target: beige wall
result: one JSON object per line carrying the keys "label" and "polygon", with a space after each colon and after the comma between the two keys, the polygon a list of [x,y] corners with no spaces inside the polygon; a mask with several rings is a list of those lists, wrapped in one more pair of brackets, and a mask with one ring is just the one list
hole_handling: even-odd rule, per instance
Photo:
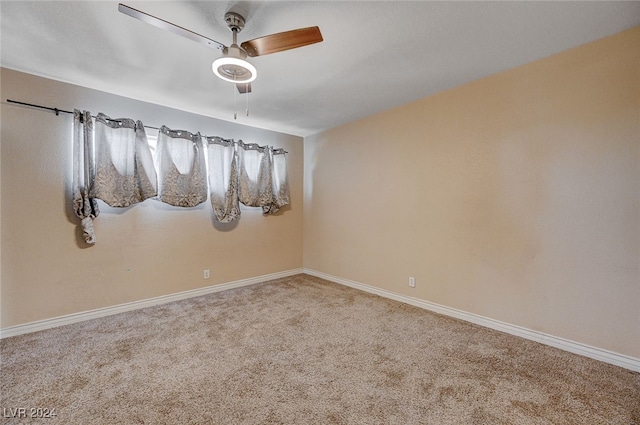
{"label": "beige wall", "polygon": [[[304,267],[589,345],[640,358],[640,52],[640,27],[531,63],[305,139]],[[408,276],[416,277],[416,289],[408,288]]]}
{"label": "beige wall", "polygon": [[[69,314],[302,267],[302,189],[303,143],[301,138],[221,121],[8,70],[2,68],[1,79],[1,191],[1,328]],[[284,148],[289,152],[288,159],[291,187],[291,206],[275,216],[263,217],[259,209],[245,208],[236,227],[214,224],[212,208],[208,202],[192,209],[181,209],[150,200],[126,209],[110,208],[100,201],[101,214],[95,222],[98,243],[92,247],[84,246],[70,202],[72,116],[5,104],[6,98],[72,110],[76,107],[117,117],[132,117],[152,126],[161,125]],[[203,269],[211,269],[211,279],[203,279]]]}

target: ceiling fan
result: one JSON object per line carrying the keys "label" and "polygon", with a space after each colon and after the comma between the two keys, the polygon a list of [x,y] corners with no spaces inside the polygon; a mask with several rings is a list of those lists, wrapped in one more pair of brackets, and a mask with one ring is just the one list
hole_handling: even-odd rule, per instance
{"label": "ceiling fan", "polygon": [[117,8],[122,13],[160,28],[182,36],[205,45],[210,48],[222,50],[223,55],[212,63],[212,70],[219,78],[236,84],[239,92],[244,93],[251,92],[251,82],[256,79],[257,73],[255,67],[245,60],[247,56],[251,57],[262,56],[308,45],[323,41],[321,33],[317,26],[302,28],[269,35],[257,38],[237,44],[237,34],[244,28],[245,20],[242,15],[230,11],[225,14],[225,21],[233,36],[232,44],[228,47],[216,41],[162,19],[120,3]]}

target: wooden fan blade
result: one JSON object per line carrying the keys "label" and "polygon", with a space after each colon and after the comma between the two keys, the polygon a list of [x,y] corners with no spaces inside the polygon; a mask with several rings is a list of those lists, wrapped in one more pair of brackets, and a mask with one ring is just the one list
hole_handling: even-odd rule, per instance
{"label": "wooden fan blade", "polygon": [[246,50],[247,54],[251,57],[259,56],[278,52],[300,47],[324,41],[318,26],[313,26],[269,35],[243,42],[240,46]]}
{"label": "wooden fan blade", "polygon": [[218,42],[174,24],[141,11],[120,3],[118,6],[118,11],[127,15],[178,35],[182,36],[211,48],[222,50],[225,46]]}
{"label": "wooden fan blade", "polygon": [[252,89],[251,88],[251,83],[237,83],[236,86],[240,94],[251,93]]}

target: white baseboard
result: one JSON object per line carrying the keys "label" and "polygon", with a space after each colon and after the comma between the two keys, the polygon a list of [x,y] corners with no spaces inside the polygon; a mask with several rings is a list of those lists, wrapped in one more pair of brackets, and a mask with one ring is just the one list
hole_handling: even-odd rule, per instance
{"label": "white baseboard", "polygon": [[324,273],[311,269],[303,268],[304,273],[380,296],[408,304],[434,312],[466,321],[544,344],[567,351],[628,369],[640,373],[640,359],[580,343],[500,321],[449,307],[396,293],[368,285]]}
{"label": "white baseboard", "polygon": [[640,359],[569,340],[460,310],[396,293],[361,283],[320,272],[312,269],[303,268],[284,271],[210,286],[123,304],[32,322],[0,329],[0,339],[4,338],[52,328],[111,315],[167,303],[254,284],[304,273],[370,293],[445,315],[558,348],[570,352],[598,360],[640,373]]}
{"label": "white baseboard", "polygon": [[56,317],[0,329],[0,339],[13,336],[34,332],[70,324],[116,314],[134,310],[158,305],[231,289],[250,285],[302,273],[302,269],[300,268],[229,282],[152,298],[117,305],[103,308]]}

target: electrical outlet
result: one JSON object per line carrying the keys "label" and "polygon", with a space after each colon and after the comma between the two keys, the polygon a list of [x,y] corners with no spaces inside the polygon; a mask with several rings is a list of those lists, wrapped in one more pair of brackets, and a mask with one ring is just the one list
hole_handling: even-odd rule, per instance
{"label": "electrical outlet", "polygon": [[415,278],[413,277],[409,277],[409,286],[413,288],[415,287]]}
{"label": "electrical outlet", "polygon": [[205,279],[209,279],[210,277],[210,271],[211,270],[207,269],[203,271],[203,278]]}

